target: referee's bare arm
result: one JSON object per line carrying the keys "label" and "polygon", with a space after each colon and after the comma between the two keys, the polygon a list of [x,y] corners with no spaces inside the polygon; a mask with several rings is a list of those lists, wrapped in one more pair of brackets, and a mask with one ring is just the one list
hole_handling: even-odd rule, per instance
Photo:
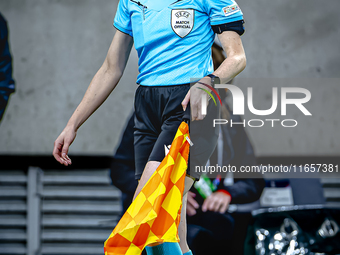
{"label": "referee's bare arm", "polygon": [[246,57],[241,38],[239,34],[233,31],[225,31],[217,36],[218,37],[227,56],[227,57],[217,69],[212,73],[219,77],[222,84],[225,84],[231,80],[235,77],[241,72],[243,71],[246,66]]}
{"label": "referee's bare arm", "polygon": [[[236,76],[242,71],[243,71],[246,65],[246,58],[242,42],[239,34],[233,31],[225,31],[217,36],[221,43],[223,48],[227,55],[227,57],[221,64],[213,73],[215,75],[219,77],[222,84],[225,84],[231,80]],[[202,96],[205,92],[202,90],[192,90],[190,89],[182,102],[183,109],[185,110],[190,100],[191,102],[191,116],[192,120],[202,120],[204,117],[201,112],[201,100]],[[211,77],[204,77],[194,86],[200,87],[200,83],[210,84]]]}
{"label": "referee's bare arm", "polygon": [[64,129],[54,143],[53,155],[58,162],[67,166],[67,165],[71,164],[71,159],[67,156],[69,147],[74,140],[78,129],[96,110],[107,98],[116,86],[122,76],[132,48],[133,42],[133,38],[130,36],[117,30],[110,46],[104,62],[93,78],[82,100],[72,115]]}

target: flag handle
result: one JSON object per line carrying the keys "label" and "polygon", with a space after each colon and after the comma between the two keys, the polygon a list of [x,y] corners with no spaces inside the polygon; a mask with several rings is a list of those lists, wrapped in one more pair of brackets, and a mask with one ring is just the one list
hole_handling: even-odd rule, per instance
{"label": "flag handle", "polygon": [[190,101],[187,105],[186,110],[184,112],[183,119],[182,117],[183,121],[184,121],[189,124],[190,120],[191,120],[190,113],[191,113],[190,110]]}

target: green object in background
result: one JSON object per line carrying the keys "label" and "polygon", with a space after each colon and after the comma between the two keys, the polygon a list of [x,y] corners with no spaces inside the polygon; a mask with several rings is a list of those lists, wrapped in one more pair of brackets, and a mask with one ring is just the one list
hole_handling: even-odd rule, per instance
{"label": "green object in background", "polygon": [[194,184],[194,186],[200,195],[205,199],[209,196],[216,190],[216,186],[214,186],[212,181],[206,175],[202,175],[199,181]]}

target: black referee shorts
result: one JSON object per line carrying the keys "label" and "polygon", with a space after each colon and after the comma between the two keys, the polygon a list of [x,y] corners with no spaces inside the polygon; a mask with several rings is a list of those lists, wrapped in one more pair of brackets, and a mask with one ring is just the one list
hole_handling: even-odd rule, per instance
{"label": "black referee shorts", "polygon": [[166,155],[166,151],[165,147],[171,145],[179,126],[180,126],[184,112],[181,104],[190,88],[190,84],[183,84],[185,85],[161,86],[145,86],[139,85],[136,91],[135,98],[135,118],[134,141],[135,157],[136,175],[136,179],[140,179],[146,164],[149,161],[162,161]]}

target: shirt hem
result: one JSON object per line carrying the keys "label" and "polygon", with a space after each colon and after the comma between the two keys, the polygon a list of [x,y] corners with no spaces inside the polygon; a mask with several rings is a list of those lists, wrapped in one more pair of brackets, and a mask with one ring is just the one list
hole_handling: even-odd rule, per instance
{"label": "shirt hem", "polygon": [[126,29],[125,29],[120,26],[115,22],[114,24],[113,22],[113,26],[118,30],[132,37],[133,37],[132,32],[133,31],[130,31]]}

